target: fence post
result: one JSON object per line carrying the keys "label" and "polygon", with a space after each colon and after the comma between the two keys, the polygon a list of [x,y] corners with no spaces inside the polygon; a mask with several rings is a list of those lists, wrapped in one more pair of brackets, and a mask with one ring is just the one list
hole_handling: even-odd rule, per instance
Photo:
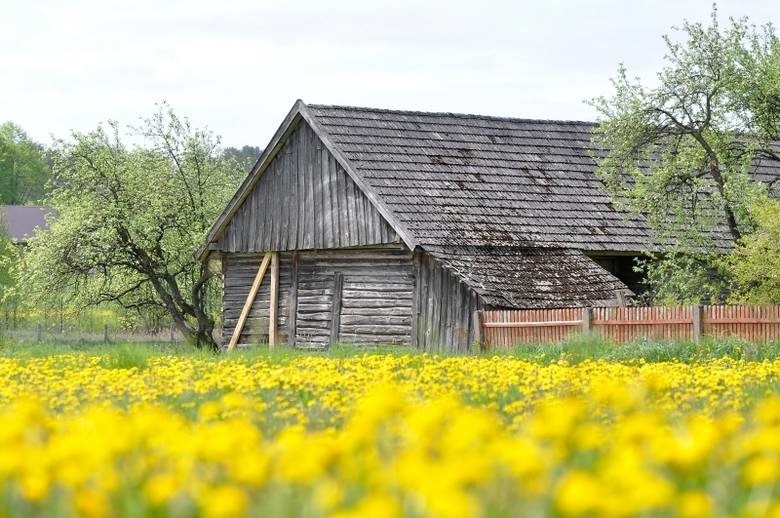
{"label": "fence post", "polygon": [[483,323],[482,312],[476,309],[473,313],[474,341],[482,351],[484,347],[483,340]]}
{"label": "fence post", "polygon": [[582,334],[586,336],[590,334],[592,326],[592,315],[593,311],[591,307],[584,307],[582,311]]}
{"label": "fence post", "polygon": [[170,325],[170,342],[173,343],[174,343],[175,339],[175,327],[173,321]]}
{"label": "fence post", "polygon": [[696,306],[692,306],[692,339],[694,343],[701,343],[702,333],[703,307],[700,305],[694,305]]}
{"label": "fence post", "polygon": [[42,341],[42,327],[40,323],[38,323],[37,326],[37,341],[40,342]]}
{"label": "fence post", "polygon": [[104,341],[105,343],[109,343],[109,337],[108,324],[104,324]]}
{"label": "fence post", "polygon": [[59,313],[59,333],[62,335],[64,332],[64,303],[62,299],[60,300]]}

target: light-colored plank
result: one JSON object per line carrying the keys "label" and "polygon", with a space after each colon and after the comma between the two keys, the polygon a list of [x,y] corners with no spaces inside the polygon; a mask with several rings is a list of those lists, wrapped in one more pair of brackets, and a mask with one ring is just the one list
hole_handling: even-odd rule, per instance
{"label": "light-colored plank", "polygon": [[279,295],[279,256],[278,252],[271,252],[271,266],[269,320],[269,348],[274,348],[276,344],[277,340],[278,301]]}

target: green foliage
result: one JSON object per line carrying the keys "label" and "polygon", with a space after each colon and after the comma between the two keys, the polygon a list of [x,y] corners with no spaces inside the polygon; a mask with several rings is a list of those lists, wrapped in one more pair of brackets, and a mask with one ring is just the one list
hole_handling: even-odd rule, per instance
{"label": "green foliage", "polygon": [[[480,353],[481,357],[509,356],[543,364],[561,361],[573,363],[589,360],[600,360],[629,363],[638,361],[655,362],[673,361],[696,362],[725,357],[748,361],[772,360],[780,357],[780,343],[749,343],[734,339],[709,339],[697,344],[693,342],[636,340],[625,344],[617,344],[595,337],[578,337],[556,343],[524,344],[508,349],[497,349]],[[120,343],[112,344],[90,343],[74,343],[68,344],[8,342],[0,345],[0,357],[31,358],[78,352],[99,357],[103,366],[117,368],[146,368],[152,359],[162,356],[194,357],[217,361],[242,358],[250,362],[260,359],[283,365],[302,357],[322,357],[343,358],[360,357],[366,355],[422,356],[427,354],[413,348],[398,346],[377,346],[363,347],[351,345],[343,345],[321,351],[293,349],[283,346],[270,350],[266,347],[240,349],[218,356],[177,344],[161,343]]]}
{"label": "green foliage", "polygon": [[23,204],[40,200],[45,195],[44,188],[50,176],[50,169],[43,146],[32,141],[20,127],[10,122],[0,124],[0,204]]}
{"label": "green foliage", "polygon": [[602,153],[597,153],[598,171],[619,205],[646,216],[662,246],[674,246],[683,251],[718,248],[718,238],[737,239],[752,227],[749,208],[764,188],[750,177],[748,167],[755,158],[779,159],[770,144],[780,131],[780,46],[771,24],[757,29],[745,19],[731,20],[725,29],[719,25],[717,10],[713,9],[710,26],[686,22],[678,32],[683,38],[680,42],[666,36],[666,64],[658,74],[656,87],[645,87],[621,66],[613,82],[614,96],[594,99],[590,102],[602,116],[593,141]]}
{"label": "green foliage", "polygon": [[664,36],[667,48],[664,66],[658,74],[656,85],[648,88],[630,76],[622,65],[613,81],[614,95],[590,101],[599,112],[601,121],[594,135],[599,176],[603,179],[616,205],[646,218],[655,237],[654,257],[643,265],[653,303],[721,302],[727,297],[733,269],[724,266],[718,257],[731,245],[752,231],[756,222],[751,208],[767,193],[767,187],[751,175],[750,168],[757,160],[780,160],[771,142],[780,136],[780,45],[771,25],[756,27],[744,19],[730,19],[727,27],[721,27],[714,7],[709,25],[685,22],[677,32],[679,40]]}
{"label": "green foliage", "polygon": [[242,181],[246,175],[252,168],[258,160],[262,153],[262,149],[256,146],[245,145],[240,148],[230,147],[226,147],[223,152],[223,154],[226,159],[234,161],[239,166],[237,169],[240,173],[238,180]]}
{"label": "green foliage", "polygon": [[0,215],[0,306],[9,303],[17,297],[17,280],[21,263],[20,250],[7,236],[2,218]]}
{"label": "green foliage", "polygon": [[756,304],[780,304],[780,201],[766,199],[755,205],[752,212],[756,225],[755,231],[744,237],[726,260],[726,265],[733,276],[735,286],[732,301]]}
{"label": "green foliage", "polygon": [[724,303],[730,286],[730,273],[724,266],[719,254],[710,252],[701,252],[685,253],[676,251],[663,255],[652,255],[641,261],[638,267],[644,273],[645,281],[649,288],[648,292],[643,294],[641,302],[664,306],[695,304],[713,304]]}
{"label": "green foliage", "polygon": [[192,257],[211,224],[237,186],[235,164],[223,158],[217,137],[207,130],[193,128],[187,119],[181,119],[165,104],[150,117],[129,130],[129,135],[137,144],[128,145],[118,123],[111,122],[88,133],[74,133],[69,141],[57,141],[51,202],[59,214],[48,233],[37,235],[30,243],[28,282],[37,293],[71,293],[73,298],[83,304],[114,303],[128,310],[169,315],[187,339],[199,345],[215,346],[211,334],[214,324],[214,288],[209,281],[214,274]]}
{"label": "green foliage", "polygon": [[502,351],[492,351],[486,354],[504,354],[534,362],[549,363],[563,360],[570,363],[576,363],[588,360],[602,360],[613,362],[631,363],[636,361],[653,362],[672,362],[676,361],[691,363],[727,357],[739,360],[752,361],[773,360],[780,357],[780,342],[750,343],[735,339],[718,338],[705,340],[700,343],[677,341],[655,341],[640,339],[624,344],[617,344],[595,337],[579,337],[552,344],[526,344]]}

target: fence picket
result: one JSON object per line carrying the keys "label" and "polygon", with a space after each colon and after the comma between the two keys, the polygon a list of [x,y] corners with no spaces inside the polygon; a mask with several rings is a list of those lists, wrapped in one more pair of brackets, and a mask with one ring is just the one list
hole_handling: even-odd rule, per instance
{"label": "fence picket", "polygon": [[[592,308],[590,329],[593,334],[617,343],[625,343],[641,337],[658,340],[695,340],[694,323],[698,311],[701,315],[700,330],[701,336],[724,337],[733,337],[753,342],[760,342],[780,339],[780,306],[708,306],[662,307],[602,307]],[[582,319],[584,314],[582,308],[557,308],[552,309],[504,310],[487,310],[482,312],[482,334],[486,347],[509,347],[523,343],[547,343],[560,341],[570,336],[583,333]]]}

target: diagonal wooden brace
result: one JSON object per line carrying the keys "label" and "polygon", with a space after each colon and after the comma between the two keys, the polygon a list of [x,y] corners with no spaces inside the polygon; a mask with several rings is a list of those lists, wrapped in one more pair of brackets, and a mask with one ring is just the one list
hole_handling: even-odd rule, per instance
{"label": "diagonal wooden brace", "polygon": [[272,257],[272,253],[268,252],[264,256],[254,280],[237,322],[227,349],[229,351],[233,350],[236,346],[260,287]]}

